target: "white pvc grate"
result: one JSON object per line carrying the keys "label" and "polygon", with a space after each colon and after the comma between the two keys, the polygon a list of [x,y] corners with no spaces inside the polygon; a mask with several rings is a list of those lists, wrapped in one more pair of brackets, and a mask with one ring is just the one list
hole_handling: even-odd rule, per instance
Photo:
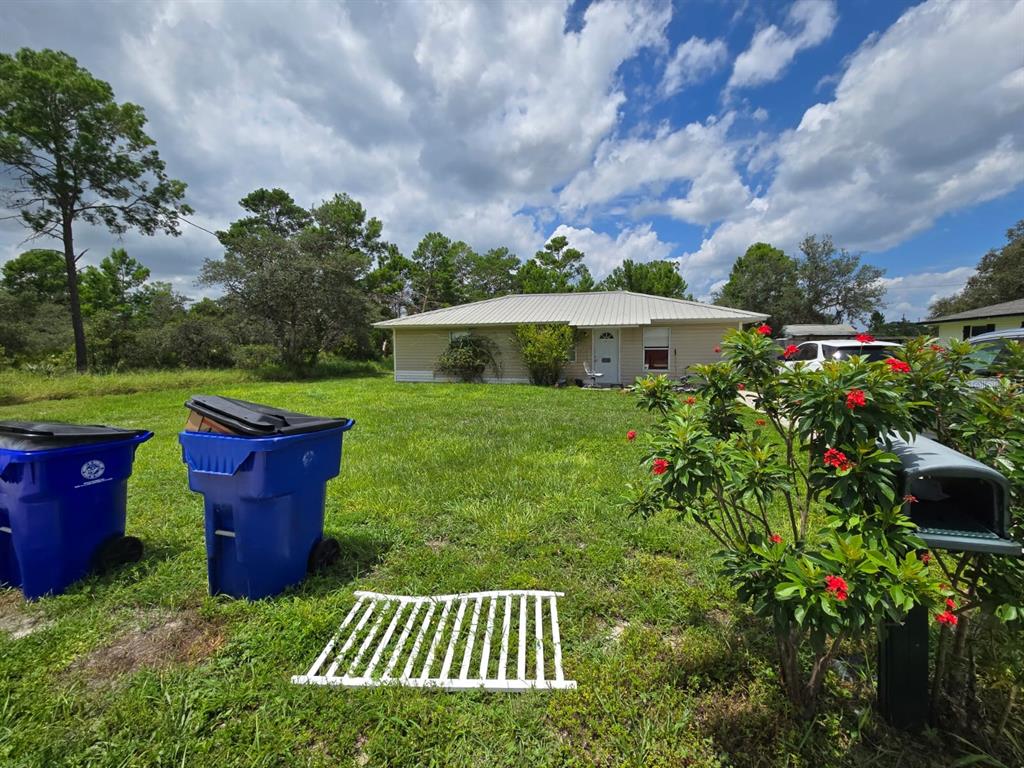
{"label": "white pvc grate", "polygon": [[575,689],[576,681],[564,678],[559,630],[557,600],[564,593],[533,590],[506,590],[426,597],[402,596],[356,591],[357,601],[307,673],[293,676],[292,683],[360,687],[386,685],[515,691],[535,689]]}

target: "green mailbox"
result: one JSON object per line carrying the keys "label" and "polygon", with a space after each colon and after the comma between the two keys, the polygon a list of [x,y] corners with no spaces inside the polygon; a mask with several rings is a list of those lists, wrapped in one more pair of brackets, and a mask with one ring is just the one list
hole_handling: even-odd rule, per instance
{"label": "green mailbox", "polygon": [[[1009,483],[998,471],[933,440],[920,436],[908,442],[894,436],[890,449],[902,462],[901,493],[915,498],[905,504],[905,512],[918,526],[916,533],[930,548],[958,552],[975,552],[1009,556],[1022,556],[1022,545],[1010,538]],[[889,624],[883,630],[879,646],[878,693],[880,709],[890,725],[908,730],[920,730],[926,724],[928,713],[929,649],[928,610],[923,606],[915,606],[902,624]]]}

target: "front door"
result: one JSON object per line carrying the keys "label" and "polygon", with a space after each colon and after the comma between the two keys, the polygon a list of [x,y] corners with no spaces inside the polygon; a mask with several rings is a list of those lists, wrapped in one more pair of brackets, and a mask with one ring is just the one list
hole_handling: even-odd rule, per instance
{"label": "front door", "polygon": [[595,372],[604,375],[598,380],[598,384],[619,384],[619,328],[599,328],[594,330],[593,365]]}

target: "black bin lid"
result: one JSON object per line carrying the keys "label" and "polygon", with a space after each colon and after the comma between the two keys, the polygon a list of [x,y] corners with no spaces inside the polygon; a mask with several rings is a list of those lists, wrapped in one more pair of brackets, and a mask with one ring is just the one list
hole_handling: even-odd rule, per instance
{"label": "black bin lid", "polygon": [[222,396],[194,395],[185,404],[187,408],[247,436],[279,436],[320,431],[348,424],[350,419],[319,417],[281,409],[270,406]]}
{"label": "black bin lid", "polygon": [[0,422],[0,449],[23,451],[43,450],[95,443],[111,442],[134,438],[146,434],[146,430],[130,430],[101,425],[85,425],[56,422],[33,422],[8,420]]}

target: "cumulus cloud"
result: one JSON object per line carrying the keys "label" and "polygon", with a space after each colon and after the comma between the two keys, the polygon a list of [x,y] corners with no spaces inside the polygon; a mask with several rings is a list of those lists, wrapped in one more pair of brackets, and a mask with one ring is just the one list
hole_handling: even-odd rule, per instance
{"label": "cumulus cloud", "polygon": [[837,86],[834,100],[808,108],[796,129],[783,133],[772,149],[776,171],[770,186],[741,212],[718,226],[696,251],[683,257],[683,274],[694,284],[720,279],[750,243],[761,240],[791,249],[805,233],[831,233],[837,242],[853,250],[884,250],[929,227],[944,213],[1005,194],[1024,181],[1024,72],[1019,55],[1019,34],[1024,2],[968,4],[938,0],[909,9],[889,30],[865,43],[852,57]]}
{"label": "cumulus cloud", "polygon": [[[687,222],[704,225],[742,209],[751,195],[740,177],[735,164],[738,148],[727,141],[727,133],[736,115],[729,113],[720,120],[711,119],[704,123],[692,123],[678,130],[663,126],[650,138],[608,139],[598,147],[592,167],[580,172],[562,190],[559,196],[560,209],[569,216],[588,208],[634,196],[633,211],[636,216],[665,212]],[[661,187],[671,183],[682,183],[688,186],[685,195],[661,194]]]}
{"label": "cumulus cloud", "polygon": [[660,93],[665,97],[671,96],[687,86],[701,81],[712,74],[724,65],[728,56],[726,44],[722,39],[707,40],[694,36],[679,45],[666,66],[659,88]]}
{"label": "cumulus cloud", "polygon": [[831,35],[838,19],[834,0],[796,0],[788,12],[786,22],[782,28],[773,24],[758,30],[753,37],[749,48],[736,58],[727,88],[750,87],[777,80],[785,71],[800,50],[819,45]]}
{"label": "cumulus cloud", "polygon": [[896,277],[885,277],[881,282],[886,286],[885,313],[887,319],[894,320],[904,317],[912,321],[927,319],[929,305],[939,298],[950,296],[960,291],[965,285],[967,281],[977,271],[972,267],[959,267],[945,271],[924,271]]}
{"label": "cumulus cloud", "polygon": [[[626,95],[617,71],[645,48],[662,48],[671,5],[613,0],[588,6],[577,25],[567,29],[568,2],[524,6],[520,3],[304,4],[284,14],[280,5],[256,2],[152,3],[130,5],[61,3],[40,14],[38,4],[15,4],[5,7],[4,47],[53,47],[71,52],[88,70],[111,83],[119,98],[145,105],[153,134],[172,174],[189,182],[189,201],[214,230],[240,215],[234,202],[258,186],[282,186],[306,206],[345,190],[385,222],[385,236],[410,251],[425,232],[439,228],[480,248],[502,244],[528,254],[544,241],[536,219],[522,210],[550,204],[553,191],[590,163],[597,146],[617,129]],[[211,236],[190,230],[184,239],[125,237],[125,244],[160,277],[192,276],[204,256],[216,256],[221,249]],[[85,261],[95,260],[118,241],[108,233],[81,228],[81,240],[92,248]]]}
{"label": "cumulus cloud", "polygon": [[625,259],[630,259],[636,262],[644,262],[667,259],[673,248],[672,244],[661,241],[649,223],[632,227],[626,227],[614,237],[590,228],[578,228],[561,224],[552,232],[549,238],[565,235],[571,246],[585,253],[585,262],[596,279],[600,279],[609,273]]}

